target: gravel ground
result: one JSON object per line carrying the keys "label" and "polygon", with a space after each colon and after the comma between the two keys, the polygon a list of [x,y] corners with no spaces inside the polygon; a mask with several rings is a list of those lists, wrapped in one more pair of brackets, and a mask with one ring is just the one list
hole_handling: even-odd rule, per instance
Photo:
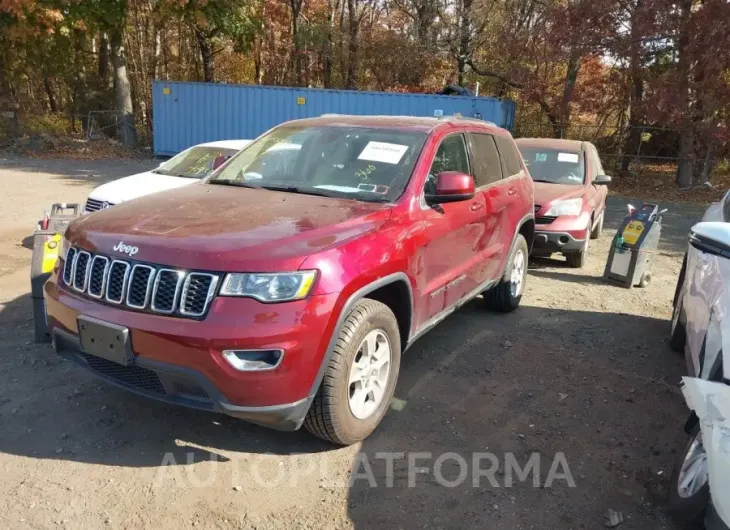
{"label": "gravel ground", "polygon": [[[610,240],[625,211],[625,200],[611,196],[604,235],[593,243],[586,269],[568,269],[560,259],[533,262],[521,308],[511,315],[490,314],[477,299],[421,339],[404,358],[393,408],[375,434],[359,446],[335,450],[304,433],[278,433],[226,418],[158,404],[106,386],[53,354],[49,346],[33,344],[28,274],[30,259],[27,239],[39,215],[55,201],[80,201],[98,183],[154,166],[154,162],[77,162],[0,159],[0,462],[0,528],[269,528],[452,528],[457,529],[602,528],[607,508],[623,513],[622,529],[675,528],[662,507],[669,474],[683,439],[682,426],[688,413],[677,386],[684,364],[667,346],[671,299],[689,226],[702,215],[699,208],[669,204],[652,284],[646,289],[628,290],[604,283],[601,278]],[[540,462],[523,482],[513,471],[536,462]],[[490,477],[477,473],[490,467],[493,458],[500,468]]]}

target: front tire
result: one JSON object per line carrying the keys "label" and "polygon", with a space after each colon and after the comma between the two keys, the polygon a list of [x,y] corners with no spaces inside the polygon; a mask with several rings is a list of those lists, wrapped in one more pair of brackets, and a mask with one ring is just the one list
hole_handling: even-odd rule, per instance
{"label": "front tire", "polygon": [[684,523],[695,524],[701,523],[710,499],[709,483],[707,471],[707,456],[702,445],[702,437],[699,422],[694,428],[676,462],[672,476],[669,483],[668,498],[668,510],[680,521]]}
{"label": "front tire", "polygon": [[684,353],[687,338],[686,333],[686,325],[683,319],[683,305],[681,297],[677,302],[673,310],[671,325],[670,348],[677,353]]}
{"label": "front tire", "polygon": [[528,247],[525,238],[519,233],[507,262],[503,275],[499,283],[484,294],[485,302],[491,309],[505,313],[513,311],[519,306],[524,290],[527,275],[528,257]]}
{"label": "front tire", "polygon": [[590,228],[586,232],[583,248],[578,252],[570,253],[565,255],[567,264],[573,268],[581,268],[585,265],[587,258],[589,246],[590,236]]}
{"label": "front tire", "polygon": [[391,309],[383,303],[366,298],[359,301],[350,312],[339,330],[333,353],[320,386],[304,422],[305,428],[315,436],[339,445],[350,445],[361,441],[371,434],[379,424],[386,413],[395,389],[399,371],[401,348],[401,340],[397,321]]}
{"label": "front tire", "polygon": [[605,206],[604,209],[604,213],[601,213],[600,218],[598,222],[595,227],[592,231],[590,237],[595,240],[599,238],[602,233],[603,229],[604,220],[605,212]]}

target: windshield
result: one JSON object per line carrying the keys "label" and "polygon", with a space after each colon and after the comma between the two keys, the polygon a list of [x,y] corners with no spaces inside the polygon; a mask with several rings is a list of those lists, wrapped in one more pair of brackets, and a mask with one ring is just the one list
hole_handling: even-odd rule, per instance
{"label": "windshield", "polygon": [[267,188],[296,193],[305,193],[370,201],[386,202],[396,200],[405,189],[427,134],[374,128],[334,126],[308,126],[294,123],[280,126],[253,142],[209,180],[209,184],[225,184]]}
{"label": "windshield", "polygon": [[[228,159],[238,152],[236,149],[196,146],[184,151],[167,161],[153,172],[163,175],[202,179],[210,174],[215,168],[214,163],[218,157]],[[223,161],[219,159],[219,165]]]}
{"label": "windshield", "polygon": [[585,177],[585,169],[583,153],[542,148],[520,147],[524,161],[533,180],[537,182],[546,182],[559,184],[580,185],[584,183]]}

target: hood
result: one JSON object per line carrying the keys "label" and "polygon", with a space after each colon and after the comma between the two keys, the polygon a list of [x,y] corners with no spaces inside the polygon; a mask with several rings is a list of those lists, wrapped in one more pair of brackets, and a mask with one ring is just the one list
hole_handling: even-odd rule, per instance
{"label": "hood", "polygon": [[89,198],[112,204],[117,204],[153,193],[172,189],[200,182],[194,178],[187,178],[158,174],[150,171],[125,177],[102,185],[96,188],[90,193]]}
{"label": "hood", "polygon": [[557,184],[538,182],[534,182],[534,204],[544,206],[556,200],[563,199],[568,199],[581,197],[584,192],[584,187],[580,185],[561,184]]}
{"label": "hood", "polygon": [[197,183],[163,193],[148,196],[78,218],[69,227],[66,236],[71,244],[112,257],[129,257],[113,249],[121,243],[138,248],[134,260],[176,267],[213,271],[256,271],[260,272],[297,270],[305,258],[312,254],[351,239],[378,228],[390,217],[390,205],[254,189]]}

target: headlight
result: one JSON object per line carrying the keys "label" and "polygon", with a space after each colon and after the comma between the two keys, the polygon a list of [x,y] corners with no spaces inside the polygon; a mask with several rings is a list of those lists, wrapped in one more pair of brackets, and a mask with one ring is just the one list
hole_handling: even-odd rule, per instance
{"label": "headlight", "polygon": [[285,301],[299,300],[307,296],[313,286],[317,271],[301,271],[288,273],[234,273],[226,275],[221,291],[222,296],[235,296],[250,297],[264,302]]}
{"label": "headlight", "polygon": [[581,211],[583,201],[579,198],[573,199],[561,200],[554,203],[544,215],[557,217],[563,215],[579,215]]}

